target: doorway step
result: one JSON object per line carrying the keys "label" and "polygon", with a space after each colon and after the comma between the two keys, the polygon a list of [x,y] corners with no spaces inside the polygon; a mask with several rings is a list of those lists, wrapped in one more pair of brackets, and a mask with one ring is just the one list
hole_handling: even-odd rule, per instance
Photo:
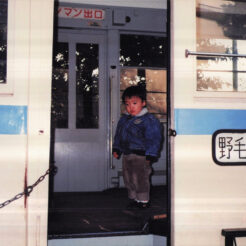
{"label": "doorway step", "polygon": [[147,209],[126,209],[128,202],[126,189],[122,188],[117,188],[106,190],[102,192],[65,192],[53,193],[50,198],[50,203],[48,223],[48,236],[49,240],[60,239],[77,238],[115,236],[140,235],[144,235],[151,234],[155,226],[155,221],[161,224],[161,229],[157,234],[160,236],[166,236],[168,230],[166,213],[167,215],[167,188],[164,186],[153,186],[151,190],[151,206]]}
{"label": "doorway step", "polygon": [[48,240],[48,246],[80,246],[84,245],[91,246],[100,246],[104,245],[111,246],[166,246],[167,244],[167,238],[163,236],[151,235],[133,235],[129,236],[121,236],[107,237],[81,238],[59,239]]}

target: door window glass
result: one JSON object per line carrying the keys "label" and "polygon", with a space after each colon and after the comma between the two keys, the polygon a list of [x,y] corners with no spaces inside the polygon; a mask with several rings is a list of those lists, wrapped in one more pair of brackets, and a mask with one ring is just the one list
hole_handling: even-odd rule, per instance
{"label": "door window glass", "polygon": [[7,13],[8,1],[6,0],[0,0],[0,84],[6,84],[7,62]]}
{"label": "door window glass", "polygon": [[125,66],[130,66],[153,67],[165,67],[167,63],[167,42],[165,37],[154,36],[140,35],[123,35],[123,33],[120,37],[120,65]]}
{"label": "door window glass", "polygon": [[68,43],[56,43],[53,47],[53,61],[52,84],[52,95],[51,116],[51,122],[53,128],[68,128]]}
{"label": "door window glass", "polygon": [[99,128],[99,92],[98,88],[99,76],[99,62],[98,60],[99,48],[98,44],[77,44],[76,49],[76,128]]}
{"label": "door window glass", "polygon": [[[221,53],[230,54],[246,54],[246,17],[245,12],[246,6],[246,2],[241,1],[215,0],[197,0],[196,11],[197,33],[197,51],[200,52]],[[201,56],[197,56],[197,91],[224,91],[239,92],[246,91],[246,75],[245,71],[246,65],[246,58],[230,57],[221,57],[217,56],[211,57]]]}
{"label": "door window glass", "polygon": [[[124,90],[128,87],[132,85],[142,84],[146,88],[147,94],[147,105],[148,111],[152,113],[161,120],[166,120],[167,111],[166,98],[167,94],[166,85],[167,80],[166,65],[167,56],[166,49],[166,40],[164,37],[129,35],[121,35],[121,48],[120,63],[122,67],[120,77],[120,89],[122,94]],[[121,102],[121,112],[123,113],[125,109],[123,104]],[[130,43],[128,46],[128,41]]]}

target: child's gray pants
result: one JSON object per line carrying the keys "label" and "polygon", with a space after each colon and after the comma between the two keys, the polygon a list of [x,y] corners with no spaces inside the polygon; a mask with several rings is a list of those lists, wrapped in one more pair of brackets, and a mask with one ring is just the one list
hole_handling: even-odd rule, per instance
{"label": "child's gray pants", "polygon": [[128,197],[131,199],[135,199],[141,201],[149,201],[150,185],[150,176],[152,169],[149,161],[146,161],[146,157],[134,154],[130,154],[128,155],[123,155],[123,177],[125,185],[128,191]]}

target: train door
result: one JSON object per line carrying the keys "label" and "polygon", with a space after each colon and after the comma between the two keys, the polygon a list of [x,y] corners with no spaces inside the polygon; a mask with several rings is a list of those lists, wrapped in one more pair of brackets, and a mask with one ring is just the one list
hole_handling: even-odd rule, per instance
{"label": "train door", "polygon": [[[168,119],[167,115],[168,75],[168,41],[166,23],[167,11],[162,9],[153,9],[95,6],[74,4],[69,5],[64,3],[58,7],[58,17],[53,52],[52,112],[53,150],[51,150],[51,160],[58,169],[50,185],[51,197],[50,202],[52,213],[49,220],[49,234],[52,238],[58,232],[53,230],[57,222],[56,218],[65,218],[65,212],[60,216],[56,209],[60,201],[58,197],[63,194],[70,197],[75,195],[81,197],[73,203],[73,207],[80,206],[79,199],[84,200],[93,195],[93,204],[98,207],[89,215],[86,205],[81,209],[81,213],[86,211],[86,216],[92,216],[87,221],[91,221],[90,226],[82,224],[75,231],[85,235],[90,228],[90,233],[110,233],[127,229],[142,232],[142,224],[146,225],[146,219],[157,213],[163,215],[168,212],[168,196],[167,191],[168,181],[166,144],[168,140],[167,131]],[[153,174],[151,178],[153,191],[156,187],[156,206],[153,206],[148,215],[139,215],[139,220],[125,212],[127,200],[127,195],[122,196],[122,200],[117,204],[113,203],[111,208],[103,207],[103,199],[99,200],[97,195],[108,194],[115,196],[113,192],[125,191],[125,189],[117,189],[124,186],[123,181],[121,160],[112,159],[112,143],[118,120],[124,111],[124,106],[121,101],[122,92],[127,86],[141,84],[146,87],[148,111],[156,116],[163,126],[163,144],[160,158],[153,166]],[[106,211],[117,211],[123,220],[122,227],[117,227],[115,222],[110,220],[106,226],[96,224],[92,221],[99,221],[99,217],[95,220],[96,215],[95,210],[100,212],[102,208]],[[103,223],[110,218],[116,216],[105,213],[107,219],[102,218]],[[71,233],[71,228],[68,226],[65,233],[61,227],[61,234]],[[162,236],[166,231],[163,225],[159,230]],[[81,199],[82,195],[87,198]]]}
{"label": "train door", "polygon": [[107,110],[106,105],[107,97],[105,94],[107,86],[105,68],[105,35],[102,33],[88,33],[80,31],[66,30],[59,29],[57,41],[54,46],[53,85],[53,103],[52,107],[54,136],[54,160],[58,170],[54,180],[54,191],[65,191],[69,192],[76,191],[99,191],[106,188],[106,181],[105,172],[107,163],[106,159],[107,147],[107,126],[106,128]]}

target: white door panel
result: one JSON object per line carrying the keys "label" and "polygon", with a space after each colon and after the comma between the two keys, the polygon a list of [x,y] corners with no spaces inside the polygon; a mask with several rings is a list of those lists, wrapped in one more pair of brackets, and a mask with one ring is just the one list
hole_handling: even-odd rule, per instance
{"label": "white door panel", "polygon": [[67,123],[67,128],[56,128],[55,133],[54,160],[57,167],[58,171],[54,179],[54,191],[64,191],[68,192],[79,191],[100,191],[106,189],[107,158],[107,131],[106,124],[107,114],[105,105],[107,97],[104,95],[106,84],[105,76],[104,35],[94,35],[74,33],[63,31],[58,34],[58,42],[68,43],[68,72],[63,75],[68,77],[68,88]]}

